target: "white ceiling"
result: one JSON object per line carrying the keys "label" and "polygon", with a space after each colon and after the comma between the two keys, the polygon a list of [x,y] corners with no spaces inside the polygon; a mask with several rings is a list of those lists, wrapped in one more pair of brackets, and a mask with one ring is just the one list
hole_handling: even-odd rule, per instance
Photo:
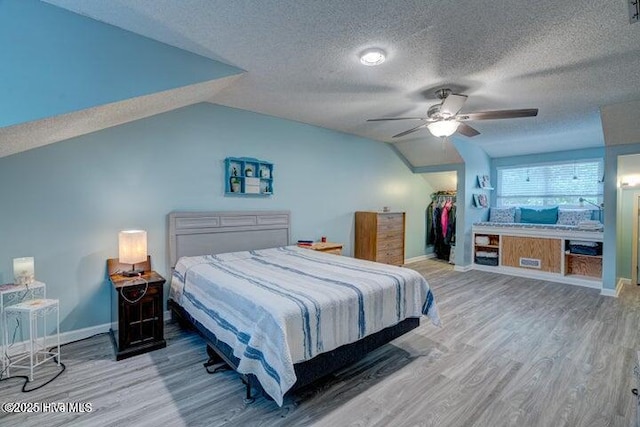
{"label": "white ceiling", "polygon": [[634,154],[632,155],[623,155],[618,157],[618,181],[629,181],[629,177],[634,177],[632,178],[636,183],[640,183],[640,154]]}
{"label": "white ceiling", "polygon": [[444,172],[439,172],[425,173],[421,174],[421,175],[434,191],[457,191],[457,171],[446,171]]}
{"label": "white ceiling", "polygon": [[[246,0],[46,0],[50,3],[186,50],[242,68],[248,73],[209,101],[394,143],[415,167],[451,161],[446,155],[434,161],[433,152],[441,144],[425,130],[396,141],[389,137],[416,124],[412,122],[366,123],[367,118],[403,115],[424,116],[429,105],[435,103],[434,90],[444,86],[470,96],[462,112],[518,108],[540,108],[537,118],[471,122],[482,134],[472,139],[492,157],[497,157],[600,146],[604,145],[599,106],[640,99],[640,24],[629,24],[627,1],[577,0],[572,2],[553,0],[528,1],[476,0],[442,1],[410,0],[280,0],[271,3]],[[358,53],[373,45],[388,51],[388,61],[377,67],[365,67],[358,62]]]}

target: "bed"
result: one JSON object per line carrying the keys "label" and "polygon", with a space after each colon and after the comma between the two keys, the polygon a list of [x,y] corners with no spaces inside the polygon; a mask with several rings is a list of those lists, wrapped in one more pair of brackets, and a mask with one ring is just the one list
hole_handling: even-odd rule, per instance
{"label": "bed", "polygon": [[271,212],[206,212],[194,213],[174,212],[169,215],[170,262],[173,267],[169,306],[178,317],[195,326],[208,343],[208,350],[222,359],[240,374],[247,385],[247,397],[253,388],[261,389],[279,405],[283,403],[284,395],[360,358],[366,353],[418,326],[422,315],[429,317],[434,324],[440,324],[433,296],[424,278],[413,270],[289,246],[290,216],[288,211]]}

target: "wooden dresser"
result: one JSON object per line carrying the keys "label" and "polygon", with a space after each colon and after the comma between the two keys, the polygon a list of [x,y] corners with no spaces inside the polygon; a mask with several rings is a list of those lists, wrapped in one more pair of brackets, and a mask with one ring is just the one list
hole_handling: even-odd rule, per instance
{"label": "wooden dresser", "polygon": [[360,211],[355,213],[355,257],[357,258],[395,265],[404,265],[405,233],[405,212],[391,212],[387,213],[375,212],[364,212]]}

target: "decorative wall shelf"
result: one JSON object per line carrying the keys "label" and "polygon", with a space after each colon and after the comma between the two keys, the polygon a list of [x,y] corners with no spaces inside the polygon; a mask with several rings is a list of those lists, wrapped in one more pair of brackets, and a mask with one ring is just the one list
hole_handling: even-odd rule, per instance
{"label": "decorative wall shelf", "polygon": [[229,157],[225,159],[225,195],[252,196],[269,196],[273,194],[273,164],[269,162],[247,157]]}

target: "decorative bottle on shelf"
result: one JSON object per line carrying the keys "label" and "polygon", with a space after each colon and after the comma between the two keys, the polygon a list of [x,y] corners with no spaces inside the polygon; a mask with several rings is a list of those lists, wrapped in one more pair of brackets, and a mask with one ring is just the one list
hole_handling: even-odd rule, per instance
{"label": "decorative bottle on shelf", "polygon": [[231,192],[238,193],[240,192],[240,182],[238,178],[234,176],[234,177],[231,178],[230,183]]}

